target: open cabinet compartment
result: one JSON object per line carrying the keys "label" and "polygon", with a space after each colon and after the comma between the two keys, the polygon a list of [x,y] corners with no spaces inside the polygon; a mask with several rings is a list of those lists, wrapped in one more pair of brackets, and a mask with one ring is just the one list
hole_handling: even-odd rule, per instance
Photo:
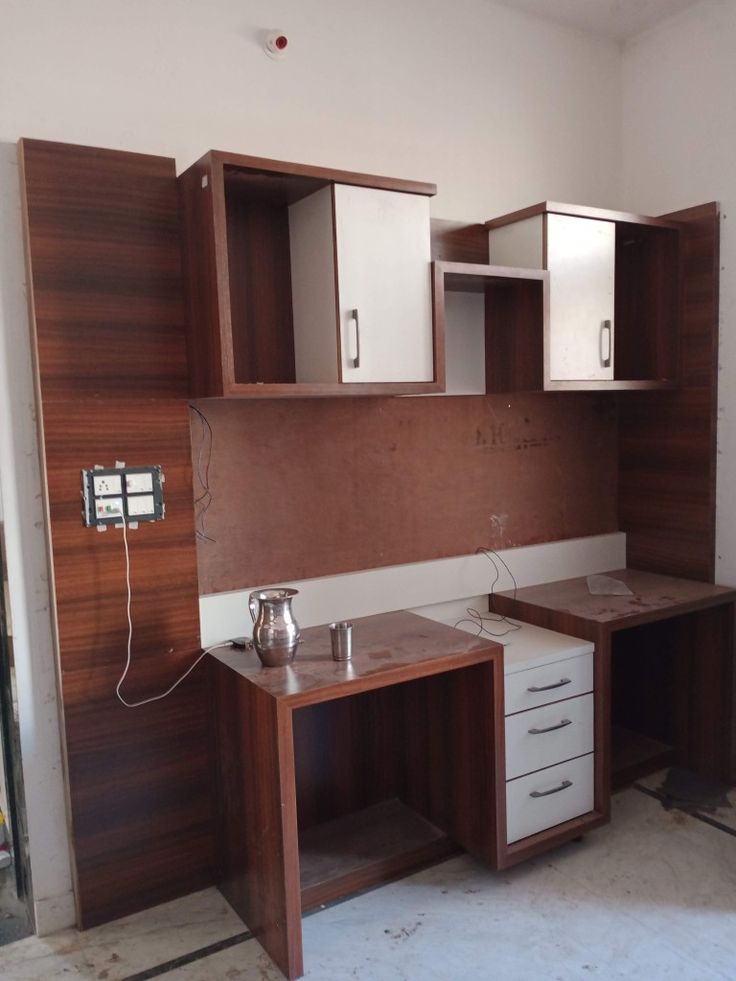
{"label": "open cabinet compartment", "polygon": [[446,342],[446,394],[490,394],[511,391],[540,391],[543,386],[543,352],[549,305],[549,274],[542,270],[518,269],[502,266],[437,261],[433,265],[435,316],[441,320]]}
{"label": "open cabinet compartment", "polygon": [[616,789],[669,765],[676,765],[713,779],[731,782],[734,778],[732,721],[734,624],[732,606],[724,605],[613,632],[612,637],[611,664],[611,784]]}
{"label": "open cabinet compartment", "polygon": [[[426,198],[435,192],[434,185],[349,173],[211,151],[179,177],[184,233],[193,397],[227,396],[258,397],[361,394],[412,394],[440,391],[444,383],[443,346],[431,318],[429,257],[429,214]],[[348,373],[346,314],[340,292],[350,273],[349,255],[358,254],[358,270],[348,282],[364,287],[363,306],[386,291],[403,298],[400,263],[386,264],[380,241],[382,215],[401,218],[403,205],[420,241],[426,235],[426,266],[412,253],[414,287],[425,294],[425,317],[404,316],[405,330],[420,336],[423,352],[422,371],[397,371],[394,353],[413,346],[399,334],[402,326],[388,325],[374,372]],[[384,318],[375,314],[369,324],[367,362]],[[366,256],[396,281],[368,280]],[[373,203],[378,219],[364,221],[356,201]],[[350,249],[348,216],[357,213],[354,249]],[[384,236],[390,243],[397,237],[387,223]],[[308,352],[309,366],[300,352]]]}
{"label": "open cabinet compartment", "polygon": [[[546,390],[611,390],[672,388],[677,384],[679,372],[680,320],[680,225],[675,221],[544,201],[533,207],[488,221],[490,261],[514,267],[542,268],[550,272],[550,306],[544,339],[542,387]],[[515,365],[506,386],[511,390],[529,384],[523,369]]]}
{"label": "open cabinet compartment", "polygon": [[617,222],[616,226],[615,331],[613,352],[614,381],[647,383],[652,387],[669,387],[675,384],[679,376],[680,301],[679,250],[679,233],[676,229],[639,223]]}
{"label": "open cabinet compartment", "polygon": [[[505,818],[496,810],[492,693],[485,664],[294,709],[293,728],[302,910],[398,876],[465,847],[495,864],[497,823]],[[456,713],[462,704],[467,708],[462,716]]]}

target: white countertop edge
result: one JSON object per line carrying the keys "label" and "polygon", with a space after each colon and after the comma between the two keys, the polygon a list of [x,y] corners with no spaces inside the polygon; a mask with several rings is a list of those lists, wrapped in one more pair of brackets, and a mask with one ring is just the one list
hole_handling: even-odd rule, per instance
{"label": "white countertop edge", "polygon": [[[489,560],[483,554],[472,554],[430,561],[368,570],[335,576],[279,583],[256,583],[245,589],[199,597],[202,645],[206,647],[233,637],[250,636],[251,625],[247,602],[251,590],[287,584],[300,591],[293,604],[294,615],[302,628],[342,619],[349,619],[402,609],[408,609],[434,619],[445,620],[463,612],[467,605],[485,603],[495,575]],[[625,533],[615,533],[499,550],[498,554],[509,566],[519,587],[596,573],[608,572],[625,566]],[[510,590],[514,584],[505,569],[499,565],[500,576],[494,591]]]}

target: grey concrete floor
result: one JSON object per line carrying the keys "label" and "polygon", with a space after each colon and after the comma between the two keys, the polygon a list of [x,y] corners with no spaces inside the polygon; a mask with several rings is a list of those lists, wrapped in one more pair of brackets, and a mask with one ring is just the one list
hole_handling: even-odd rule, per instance
{"label": "grey concrete floor", "polygon": [[[632,788],[614,796],[612,823],[577,842],[504,873],[494,873],[465,854],[307,916],[303,921],[305,978],[316,981],[570,981],[595,978],[658,981],[733,981],[736,977],[736,835],[679,810],[666,810],[649,793]],[[81,978],[102,981],[141,981],[158,976],[168,981],[277,981],[282,975],[215,889],[208,890],[81,934],[71,929],[47,938],[30,937],[0,949],[0,976],[6,981],[52,981]]]}

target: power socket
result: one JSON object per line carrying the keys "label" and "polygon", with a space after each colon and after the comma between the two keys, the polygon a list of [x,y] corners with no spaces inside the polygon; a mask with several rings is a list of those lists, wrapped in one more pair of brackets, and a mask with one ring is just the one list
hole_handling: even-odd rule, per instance
{"label": "power socket", "polygon": [[95,498],[106,495],[122,495],[122,478],[118,475],[93,475],[92,481]]}

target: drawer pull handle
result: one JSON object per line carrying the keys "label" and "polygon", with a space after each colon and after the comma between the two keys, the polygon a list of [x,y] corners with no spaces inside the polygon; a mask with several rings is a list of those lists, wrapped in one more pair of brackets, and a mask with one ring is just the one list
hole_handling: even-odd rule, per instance
{"label": "drawer pull handle", "polygon": [[571,679],[563,678],[558,682],[544,686],[536,686],[528,687],[527,691],[531,693],[537,693],[551,690],[562,687],[571,683]]}
{"label": "drawer pull handle", "polygon": [[560,785],[549,790],[545,791],[532,791],[529,796],[533,798],[539,798],[554,794],[569,788],[574,784],[569,780],[563,780]]}
{"label": "drawer pull handle", "polygon": [[572,720],[568,719],[562,719],[559,723],[543,728],[532,728],[528,730],[528,733],[533,735],[542,734],[561,729],[572,724]]}

